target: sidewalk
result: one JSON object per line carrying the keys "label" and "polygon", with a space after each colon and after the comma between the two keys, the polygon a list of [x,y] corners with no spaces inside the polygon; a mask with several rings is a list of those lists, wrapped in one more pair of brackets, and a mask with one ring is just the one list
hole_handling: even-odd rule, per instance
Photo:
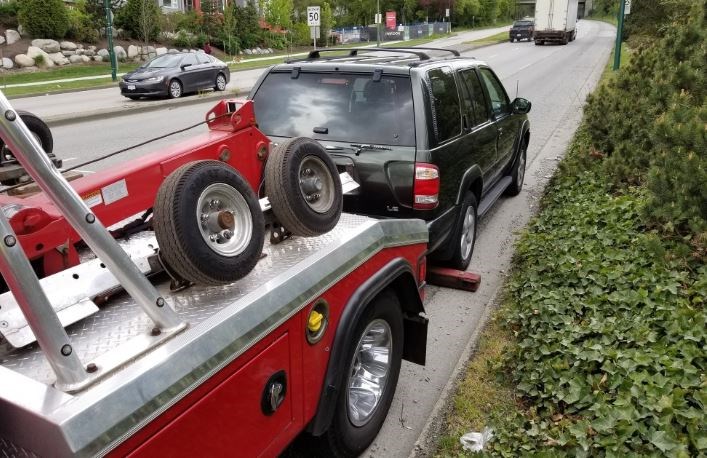
{"label": "sidewalk", "polygon": [[[175,99],[144,99],[133,101],[121,96],[117,87],[90,89],[82,91],[17,98],[10,100],[14,108],[32,112],[40,117],[51,126],[71,124],[90,119],[105,118],[120,116],[134,112],[142,112],[160,110],[170,106],[195,104],[227,97],[245,97],[265,69],[259,69],[232,71],[231,80],[225,92],[212,91]],[[497,28],[463,32],[425,44],[420,47],[432,47],[449,48],[461,51],[467,51],[475,47],[463,43],[491,36],[509,28],[505,26]],[[308,53],[296,53],[289,57],[303,57]],[[273,59],[273,57],[255,58],[263,60]],[[367,45],[361,47],[371,47],[376,45]]]}

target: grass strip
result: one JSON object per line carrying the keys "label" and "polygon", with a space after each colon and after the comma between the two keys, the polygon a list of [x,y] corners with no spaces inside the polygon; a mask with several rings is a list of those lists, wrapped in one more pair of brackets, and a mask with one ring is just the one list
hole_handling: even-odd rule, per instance
{"label": "grass strip", "polygon": [[487,45],[501,43],[509,41],[509,31],[505,31],[494,35],[487,37],[482,38],[467,42],[464,44],[483,45]]}

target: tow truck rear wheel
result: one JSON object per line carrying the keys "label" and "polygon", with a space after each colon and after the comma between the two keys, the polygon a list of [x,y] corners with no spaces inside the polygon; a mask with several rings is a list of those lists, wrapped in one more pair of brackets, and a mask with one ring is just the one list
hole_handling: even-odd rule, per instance
{"label": "tow truck rear wheel", "polygon": [[329,231],[337,224],[342,210],[343,200],[341,184],[336,167],[324,148],[317,141],[304,137],[296,137],[288,140],[279,145],[270,153],[265,168],[265,191],[269,198],[274,215],[280,223],[293,234],[306,237],[320,235]]}
{"label": "tow truck rear wheel", "polygon": [[185,164],[170,174],[159,188],[154,206],[153,224],[162,259],[170,271],[190,282],[207,285],[217,285],[231,283],[248,274],[255,266],[261,254],[264,242],[264,220],[259,202],[246,180],[233,168],[219,161],[201,161]]}
{"label": "tow truck rear wheel", "polygon": [[345,359],[348,363],[331,426],[326,434],[327,442],[331,455],[341,457],[355,457],[365,450],[372,442],[378,433],[385,419],[394,395],[401,365],[403,344],[403,319],[398,298],[391,290],[384,290],[369,305],[357,325],[355,335],[356,343],[350,350]]}

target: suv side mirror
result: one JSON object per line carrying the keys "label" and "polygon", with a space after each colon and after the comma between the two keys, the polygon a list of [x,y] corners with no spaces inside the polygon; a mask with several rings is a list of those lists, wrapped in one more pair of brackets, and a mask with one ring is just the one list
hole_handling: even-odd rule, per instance
{"label": "suv side mirror", "polygon": [[522,98],[516,98],[512,103],[513,114],[526,114],[530,111],[532,106],[531,102],[526,99]]}

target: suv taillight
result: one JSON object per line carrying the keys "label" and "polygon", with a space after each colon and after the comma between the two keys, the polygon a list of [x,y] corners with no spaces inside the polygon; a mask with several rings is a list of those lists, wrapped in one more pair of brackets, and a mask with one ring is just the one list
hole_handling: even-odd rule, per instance
{"label": "suv taillight", "polygon": [[426,210],[437,208],[439,202],[438,199],[440,184],[439,170],[435,165],[424,163],[416,163],[415,167],[414,192],[414,198],[413,209]]}

